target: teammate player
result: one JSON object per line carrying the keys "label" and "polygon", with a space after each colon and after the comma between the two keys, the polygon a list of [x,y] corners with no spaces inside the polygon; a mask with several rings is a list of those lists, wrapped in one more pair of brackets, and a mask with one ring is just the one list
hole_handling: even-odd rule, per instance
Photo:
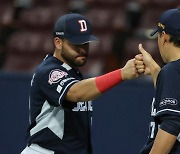
{"label": "teammate player", "polygon": [[[151,112],[152,120],[150,124],[150,130],[147,144],[143,148],[141,151],[141,154],[180,154],[180,9],[170,9],[161,14],[158,25],[158,29],[151,33],[151,36],[158,32],[158,44],[161,56],[163,60],[166,64],[160,71],[160,67],[157,64],[152,58],[149,53],[144,50],[141,44],[139,45],[139,49],[143,56],[143,61],[146,67],[145,69],[146,73],[151,73],[156,87],[155,99],[153,100]],[[139,54],[136,59],[140,60],[142,58]],[[139,69],[139,71],[143,71],[143,69]]]}
{"label": "teammate player", "polygon": [[48,55],[36,70],[31,82],[30,97],[29,96],[30,124],[28,136],[28,146],[23,150],[22,154],[92,154],[91,136],[92,112],[93,110],[91,101],[122,81],[123,80],[131,79],[139,76],[135,67],[135,59],[129,60],[123,68],[122,68],[101,76],[87,79],[83,79],[82,75],[77,68],[85,64],[88,57],[89,46],[89,42],[97,40],[95,36],[92,35],[91,26],[87,18],[79,14],[67,14],[59,18],[55,24],[54,29],[54,40],[55,50],[53,55]]}

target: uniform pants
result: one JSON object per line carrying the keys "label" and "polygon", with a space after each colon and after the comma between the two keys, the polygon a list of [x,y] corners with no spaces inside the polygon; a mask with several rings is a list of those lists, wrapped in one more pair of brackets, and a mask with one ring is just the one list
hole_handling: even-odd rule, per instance
{"label": "uniform pants", "polygon": [[40,145],[35,144],[31,144],[31,145],[26,147],[21,153],[22,154],[54,154],[54,151],[50,150],[44,148],[39,146]]}

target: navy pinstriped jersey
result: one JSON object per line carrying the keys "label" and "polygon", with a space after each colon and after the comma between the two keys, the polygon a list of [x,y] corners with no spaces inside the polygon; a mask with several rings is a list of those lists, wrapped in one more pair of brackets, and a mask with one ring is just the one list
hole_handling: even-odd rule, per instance
{"label": "navy pinstriped jersey", "polygon": [[173,135],[177,136],[177,139],[170,153],[171,154],[180,154],[180,60],[178,60],[169,63],[162,68],[158,76],[157,81],[157,86],[155,95],[155,99],[153,99],[151,112],[151,116],[152,120],[150,124],[150,130],[147,144],[142,148],[141,154],[149,154],[149,153],[151,149],[159,127],[165,131]]}
{"label": "navy pinstriped jersey", "polygon": [[72,68],[68,65],[60,61],[51,55],[48,55],[41,64],[40,64],[32,78],[29,101],[30,115],[30,123],[28,141],[29,144],[34,143],[38,145],[47,149],[55,151],[55,154],[89,154],[92,152],[91,141],[91,135],[90,131],[92,116],[92,106],[91,101],[87,102],[79,102],[75,103],[67,101],[64,99],[67,92],[70,87],[77,82],[83,79],[82,75],[79,71]]}

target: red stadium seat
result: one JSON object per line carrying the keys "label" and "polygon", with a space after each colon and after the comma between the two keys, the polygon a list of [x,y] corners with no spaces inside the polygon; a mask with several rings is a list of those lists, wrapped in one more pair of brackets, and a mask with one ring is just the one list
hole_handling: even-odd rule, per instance
{"label": "red stadium seat", "polygon": [[102,32],[106,30],[106,31],[110,31],[111,29],[112,23],[113,17],[112,19],[114,11],[110,9],[104,8],[95,8],[93,9],[92,9],[85,14],[88,18],[92,24],[93,27],[95,31],[102,31]]}
{"label": "red stadium seat", "polygon": [[6,70],[11,70],[22,71],[26,70],[27,71],[31,71],[40,63],[47,53],[49,53],[53,52],[53,39],[50,34],[39,33],[26,31],[20,31],[15,33],[10,37],[7,47],[8,45],[5,67]]}
{"label": "red stadium seat", "polygon": [[[33,0],[33,7],[29,9],[25,9],[20,12],[20,16],[19,21],[21,30],[11,36],[7,44],[8,48],[7,51],[7,60],[5,65],[6,69],[13,70],[33,70],[36,65],[41,62],[44,56],[48,53],[53,52],[53,41],[52,32],[54,23],[58,17],[68,12],[69,8],[70,9],[68,5],[70,1],[64,0]],[[105,59],[111,58],[110,63],[113,63],[114,55],[112,50],[113,46],[113,32],[126,30],[127,26],[126,13],[126,4],[130,1],[120,0],[87,0],[90,9],[85,12],[84,15],[87,16],[92,24],[93,29],[93,33],[100,39],[100,43],[94,43],[90,44],[90,50],[89,59],[87,64],[88,65],[84,67],[84,71],[88,70],[94,74],[91,69],[96,65],[100,71],[103,67],[102,65],[107,65]],[[140,31],[144,38],[144,33],[149,29],[155,28],[160,14],[168,7],[178,5],[178,0],[150,0],[147,6],[144,7],[141,19],[137,29],[135,29],[135,34]],[[127,60],[134,57],[135,55],[139,53],[137,46],[141,41],[145,47],[151,51],[152,56],[156,59],[160,59],[156,61],[161,61],[156,42],[157,41],[145,39],[145,40],[134,37],[127,40],[125,44],[125,54],[121,62],[124,65]],[[0,27],[7,21],[13,17],[13,7],[10,0],[0,0]],[[115,63],[111,65],[116,65]]]}
{"label": "red stadium seat", "polygon": [[66,5],[67,4],[69,0],[68,1],[66,0],[32,0],[34,1],[34,5],[37,6],[48,6],[57,5],[55,6]]}
{"label": "red stadium seat", "polygon": [[92,77],[100,75],[102,75],[105,63],[104,65],[104,60],[103,58],[105,57],[101,56],[102,57],[98,56],[100,57],[89,57],[88,61],[85,63],[87,64],[80,68],[80,69],[83,74],[83,75]]}
{"label": "red stadium seat", "polygon": [[49,7],[45,6],[41,7],[42,6],[38,6],[31,9],[23,10],[20,16],[20,20],[22,24],[23,28],[39,31],[44,30],[52,30],[54,23],[59,16],[63,15],[65,11],[66,11],[64,7],[58,6],[53,6]]}
{"label": "red stadium seat", "polygon": [[22,55],[24,56],[20,55],[19,55],[16,53],[12,53],[8,55],[6,62],[3,69],[7,71],[16,72],[27,72],[32,73],[40,62],[42,61],[43,57],[36,56]]}
{"label": "red stadium seat", "polygon": [[103,7],[101,6],[106,7],[111,7],[113,10],[113,7],[116,7],[118,5],[122,5],[127,1],[123,0],[91,0],[94,6],[99,6]]}
{"label": "red stadium seat", "polygon": [[95,43],[90,43],[90,54],[94,56],[105,56],[112,52],[112,33],[100,33],[96,34],[97,38],[98,36],[99,42]]}
{"label": "red stadium seat", "polygon": [[12,0],[0,0],[0,5],[7,4],[12,4]]}
{"label": "red stadium seat", "polygon": [[33,32],[27,31],[19,31],[15,33],[10,37],[8,44],[8,52],[14,52],[24,54],[31,54],[29,55],[36,54],[34,55],[41,54],[39,55],[44,54],[44,49],[48,50],[47,49],[45,43],[47,43],[47,39],[52,45],[52,39],[50,38],[51,34],[47,33],[46,34],[42,33]]}
{"label": "red stadium seat", "polygon": [[13,16],[13,8],[11,4],[0,4],[0,28],[3,26],[8,24],[12,22]]}
{"label": "red stadium seat", "polygon": [[180,4],[179,0],[151,0],[150,2],[151,6],[155,6],[164,8],[165,9],[173,8],[178,6],[179,4],[180,6]]}
{"label": "red stadium seat", "polygon": [[158,8],[154,7],[156,8],[151,9],[153,8],[148,8],[145,10],[144,11],[144,12],[141,19],[139,24],[139,28],[155,28],[157,24],[159,17],[160,14],[166,10],[163,8]]}

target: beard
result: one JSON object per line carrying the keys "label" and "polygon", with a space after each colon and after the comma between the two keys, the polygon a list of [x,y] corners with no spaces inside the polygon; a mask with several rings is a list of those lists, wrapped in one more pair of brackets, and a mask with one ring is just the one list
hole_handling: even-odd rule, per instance
{"label": "beard", "polygon": [[66,63],[73,67],[79,67],[84,66],[87,60],[87,55],[81,55],[83,56],[79,55],[76,55],[72,54],[69,52],[64,48],[63,47],[61,54],[62,58],[64,59]]}

